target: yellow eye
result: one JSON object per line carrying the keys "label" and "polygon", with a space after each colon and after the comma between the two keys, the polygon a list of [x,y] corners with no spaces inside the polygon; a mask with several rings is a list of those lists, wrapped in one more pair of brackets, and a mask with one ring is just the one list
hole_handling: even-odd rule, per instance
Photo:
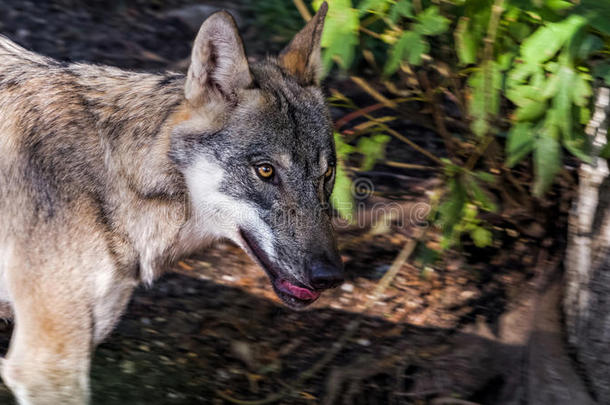
{"label": "yellow eye", "polygon": [[272,178],[274,174],[274,169],[272,165],[268,164],[264,164],[258,165],[256,168],[257,173],[260,178],[264,180],[268,180]]}
{"label": "yellow eye", "polygon": [[330,179],[333,173],[334,169],[334,167],[333,166],[329,166],[325,173],[324,172],[324,176],[326,180]]}

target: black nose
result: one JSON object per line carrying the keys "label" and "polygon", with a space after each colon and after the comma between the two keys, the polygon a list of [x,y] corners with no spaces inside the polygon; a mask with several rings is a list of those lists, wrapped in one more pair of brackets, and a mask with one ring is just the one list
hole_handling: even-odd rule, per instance
{"label": "black nose", "polygon": [[311,267],[310,282],[313,288],[317,290],[322,290],[336,287],[344,281],[344,273],[342,263],[334,264],[323,261],[312,263]]}

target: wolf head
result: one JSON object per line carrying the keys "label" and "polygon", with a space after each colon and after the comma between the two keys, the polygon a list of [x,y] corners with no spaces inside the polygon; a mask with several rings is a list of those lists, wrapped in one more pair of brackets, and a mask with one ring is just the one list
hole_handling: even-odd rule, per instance
{"label": "wolf head", "polygon": [[212,236],[230,238],[240,246],[266,271],[278,296],[291,307],[301,308],[316,300],[322,291],[337,285],[343,280],[343,270],[331,224],[328,200],[334,184],[336,157],[330,116],[319,86],[320,39],[327,6],[325,2],[319,11],[278,57],[251,64],[247,61],[242,42],[233,19],[227,12],[219,12],[209,17],[203,24],[195,41],[185,87],[187,106],[172,134],[171,156],[184,175],[192,204],[193,214],[198,217],[202,232]]}

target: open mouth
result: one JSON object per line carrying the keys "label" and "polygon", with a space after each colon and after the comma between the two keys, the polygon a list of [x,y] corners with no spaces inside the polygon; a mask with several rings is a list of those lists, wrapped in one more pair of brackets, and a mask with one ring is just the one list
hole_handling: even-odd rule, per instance
{"label": "open mouth", "polygon": [[282,277],[280,269],[275,266],[256,242],[246,231],[240,229],[240,234],[252,256],[256,259],[259,264],[265,271],[269,277],[276,295],[287,305],[293,308],[298,309],[303,308],[309,305],[319,298],[320,293],[309,288],[297,282],[290,280],[286,277]]}

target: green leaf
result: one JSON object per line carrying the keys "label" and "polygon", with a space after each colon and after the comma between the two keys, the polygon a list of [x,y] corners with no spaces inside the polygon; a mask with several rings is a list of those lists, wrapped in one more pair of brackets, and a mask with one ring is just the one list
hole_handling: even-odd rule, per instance
{"label": "green leaf", "polygon": [[336,132],[334,134],[334,138],[336,146],[337,155],[341,158],[343,159],[347,159],[349,154],[353,153],[355,150],[355,148],[345,142],[344,141],[343,137],[340,133]]}
{"label": "green leaf", "polygon": [[535,87],[528,84],[524,85],[516,85],[508,89],[506,93],[507,98],[511,101],[518,106],[524,106],[529,105],[532,101],[541,102],[545,101],[544,93]]}
{"label": "green leaf", "polygon": [[493,212],[497,211],[497,207],[483,190],[477,183],[475,179],[469,176],[468,176],[466,180],[468,193],[471,197],[472,201],[485,210]]}
{"label": "green leaf", "polygon": [[554,56],[569,38],[583,26],[586,22],[582,17],[573,15],[557,23],[549,23],[535,31],[533,34],[524,40],[521,46],[521,53],[526,63],[531,64],[541,63],[550,59]]}
{"label": "green leaf", "polygon": [[545,73],[541,70],[537,70],[539,71],[534,72],[530,79],[529,84],[532,87],[534,91],[538,92],[542,92],[546,84],[546,77]]}
{"label": "green leaf", "polygon": [[579,119],[579,123],[582,125],[586,125],[589,121],[591,117],[591,112],[589,108],[587,107],[580,107],[578,110]]}
{"label": "green leaf", "polygon": [[410,44],[414,41],[416,36],[415,33],[409,31],[405,31],[391,49],[390,54],[388,61],[385,66],[384,71],[384,75],[390,75],[396,72],[398,69]]}
{"label": "green leaf", "polygon": [[574,4],[568,1],[562,0],[546,0],[544,4],[552,10],[557,12],[560,11],[565,10],[574,6]]}
{"label": "green leaf", "polygon": [[572,104],[576,75],[574,70],[566,66],[562,66],[558,73],[559,80],[561,84],[557,93],[552,101],[553,108],[554,109],[547,114],[547,121],[551,124],[560,128],[564,138],[568,139],[572,139],[573,119]]}
{"label": "green leaf", "polygon": [[439,215],[439,223],[443,228],[444,234],[449,234],[453,231],[453,227],[460,221],[462,212],[467,200],[467,195],[465,189],[461,183],[454,178],[448,180],[447,184],[449,188],[447,200],[440,205],[438,209]]}
{"label": "green leaf", "polygon": [[[338,63],[344,69],[350,68],[355,55],[355,48],[358,43],[359,15],[357,10],[352,8],[351,0],[333,0],[332,5],[329,9],[326,19],[321,41],[322,48],[325,48],[322,60],[323,60],[324,73],[328,73],[335,59]],[[313,7],[317,9],[323,0],[316,0]]]}
{"label": "green leaf", "polygon": [[[358,8],[360,16],[361,16],[368,12],[371,13],[378,13],[382,14],[386,12],[390,5],[390,2],[387,0],[364,0],[359,3]],[[334,2],[333,5],[334,7]]]}
{"label": "green leaf", "polygon": [[391,8],[389,15],[390,20],[394,23],[396,23],[400,17],[414,18],[413,10],[412,8],[412,4],[410,0],[400,0]]}
{"label": "green leaf", "polygon": [[516,41],[521,42],[527,37],[531,34],[531,28],[527,24],[520,22],[514,22],[508,25],[508,31],[510,34]]}
{"label": "green leaf", "polygon": [[481,248],[487,247],[492,245],[493,241],[493,236],[492,232],[487,229],[483,228],[484,227],[477,226],[470,232],[470,236],[474,243],[476,247]]}
{"label": "green leaf", "polygon": [[493,174],[481,171],[477,171],[472,174],[474,174],[476,178],[487,183],[493,184],[496,182],[496,178]]}
{"label": "green leaf", "polygon": [[529,100],[522,104],[515,112],[515,120],[519,122],[530,121],[534,121],[544,115],[547,109],[547,103],[534,100]]}
{"label": "green leaf", "polygon": [[558,139],[559,136],[557,127],[553,125],[545,125],[540,132],[535,144],[534,155],[534,164],[535,178],[533,188],[533,194],[540,198],[548,189],[554,180],[561,167],[562,160],[561,149]]}
{"label": "green leaf", "polygon": [[553,61],[549,61],[544,65],[544,69],[547,73],[548,72],[556,74],[559,70],[561,65],[557,62]]}
{"label": "green leaf", "polygon": [[461,17],[454,32],[455,42],[457,54],[460,62],[465,65],[475,63],[477,55],[478,45],[477,41],[473,33],[469,28],[469,21],[466,17]]}
{"label": "green leaf", "polygon": [[337,166],[336,172],[335,183],[330,200],[333,207],[339,213],[340,217],[352,223],[355,206],[355,204],[352,193],[352,181],[348,176],[341,162],[347,160],[349,154],[353,153],[355,148],[345,142],[342,135],[335,131],[334,136],[338,158],[340,162]]}
{"label": "green leaf", "polygon": [[592,91],[591,87],[584,74],[579,74],[574,77],[573,96],[573,100],[574,104],[580,107],[586,107],[589,103],[589,101],[592,95]]}
{"label": "green leaf", "polygon": [[524,123],[518,123],[513,126],[509,132],[506,147],[507,160],[506,161],[506,166],[510,168],[513,167],[531,153],[535,145],[535,137],[533,133],[533,125],[529,121]]}
{"label": "green leaf", "polygon": [[558,35],[552,24],[548,26],[539,28],[535,33],[526,39],[521,46],[521,52],[525,60],[528,64],[541,63],[553,57],[564,43],[563,35]]}
{"label": "green leaf", "polygon": [[342,164],[337,164],[336,169],[335,182],[332,194],[330,200],[333,207],[343,219],[351,223],[353,222],[354,218],[355,203],[352,194],[352,182],[345,171]]}
{"label": "green leaf", "polygon": [[592,159],[589,153],[589,146],[583,133],[573,139],[562,139],[563,146],[573,155],[582,161],[586,163],[591,163]]}
{"label": "green leaf", "polygon": [[607,35],[610,35],[610,3],[606,0],[580,0],[578,6],[571,10],[573,14],[577,14],[583,17],[596,29]]}
{"label": "green leaf", "polygon": [[502,74],[497,64],[491,62],[489,71],[491,75],[491,88],[486,89],[486,84],[484,78],[485,66],[470,76],[468,80],[468,84],[470,88],[471,95],[468,106],[469,112],[473,119],[472,126],[473,132],[478,136],[483,136],[489,129],[488,118],[499,113],[500,93],[502,85]]}
{"label": "green leaf", "polygon": [[428,36],[433,36],[441,34],[447,31],[449,27],[450,21],[439,13],[439,8],[436,6],[430,6],[416,16],[417,23],[413,25],[413,30]]}
{"label": "green leaf", "polygon": [[400,63],[404,60],[406,60],[413,65],[419,65],[421,62],[421,55],[429,51],[429,44],[419,33],[412,31],[405,31],[396,43],[391,50],[389,59],[385,67],[384,72],[387,76],[393,74],[400,67]]}
{"label": "green leaf", "polygon": [[547,81],[542,93],[542,97],[546,100],[555,96],[559,90],[562,83],[561,83],[559,75],[553,73]]}
{"label": "green leaf", "polygon": [[[504,17],[505,21],[518,21],[519,17],[523,12],[525,7],[518,1],[513,0],[508,4],[506,4],[506,10],[504,13]],[[488,7],[487,3],[483,3],[483,7]],[[489,20],[489,16],[487,16],[487,21]]]}
{"label": "green leaf", "polygon": [[528,80],[532,75],[536,74],[541,71],[543,71],[542,67],[536,64],[525,63],[521,63],[515,65],[512,70],[508,73],[507,82],[507,87],[511,88],[517,85],[522,84]]}
{"label": "green leaf", "polygon": [[448,159],[446,158],[441,158],[441,160],[444,164],[443,171],[444,175],[450,178],[453,177],[462,172],[462,168],[460,166],[453,163]]}
{"label": "green leaf", "polygon": [[385,151],[387,143],[390,141],[391,137],[387,135],[377,134],[370,137],[361,137],[356,148],[364,157],[360,169],[366,171],[368,171],[372,169],[377,161],[385,157]]}
{"label": "green leaf", "polygon": [[497,63],[498,64],[501,71],[505,71],[509,69],[513,65],[515,54],[514,52],[505,52],[498,56]]}
{"label": "green leaf", "polygon": [[415,41],[413,45],[413,48],[408,50],[407,55],[407,61],[412,65],[416,65],[416,66],[421,64],[422,56],[430,51],[430,46],[427,40],[420,36],[419,40]]}

